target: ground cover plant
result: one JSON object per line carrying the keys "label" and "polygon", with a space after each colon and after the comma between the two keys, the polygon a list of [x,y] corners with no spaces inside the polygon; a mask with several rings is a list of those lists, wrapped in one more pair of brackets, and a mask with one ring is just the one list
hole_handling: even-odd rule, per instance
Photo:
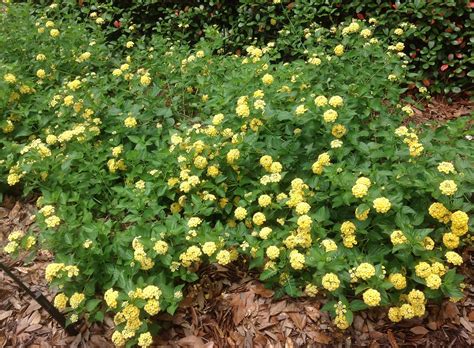
{"label": "ground cover plant", "polygon": [[467,119],[460,119],[439,127],[427,128],[412,125],[410,100],[401,100],[407,65],[403,42],[396,35],[387,42],[374,38],[374,24],[359,20],[347,22],[331,30],[314,25],[316,39],[308,44],[304,59],[281,63],[274,42],[247,47],[243,56],[222,53],[223,38],[217,29],[209,26],[203,39],[192,48],[169,40],[158,34],[145,39],[133,36],[133,28],[113,41],[106,40],[112,29],[103,25],[111,19],[94,10],[77,26],[75,13],[65,14],[56,4],[40,9],[17,4],[4,7],[1,15],[0,58],[1,157],[0,168],[5,190],[18,189],[24,194],[39,194],[36,224],[40,232],[13,230],[3,251],[12,255],[46,248],[55,254],[55,262],[47,267],[45,277],[58,292],[53,303],[74,323],[82,316],[91,321],[102,321],[107,311],[113,313],[116,330],[112,338],[117,346],[149,346],[161,326],[153,317],[161,311],[174,312],[182,299],[185,283],[197,280],[196,269],[212,262],[225,266],[239,259],[260,272],[260,280],[276,291],[276,296],[325,296],[336,325],[343,330],[352,323],[353,312],[383,306],[392,322],[424,315],[426,302],[450,298],[454,301],[462,299],[463,279],[455,270],[464,261],[457,251],[470,241],[469,228],[473,174]]}

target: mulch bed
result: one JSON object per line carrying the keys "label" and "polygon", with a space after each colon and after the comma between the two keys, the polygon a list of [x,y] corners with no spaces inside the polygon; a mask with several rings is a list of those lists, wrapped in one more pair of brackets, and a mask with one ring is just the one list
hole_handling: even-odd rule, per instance
{"label": "mulch bed", "polygon": [[419,124],[434,121],[437,123],[442,123],[459,117],[473,115],[474,111],[474,103],[468,99],[460,99],[456,100],[449,104],[444,96],[436,96],[427,101],[420,101],[419,104],[420,104],[419,108],[414,108],[415,114],[411,120]]}
{"label": "mulch bed", "polygon": [[[426,317],[394,324],[389,321],[384,310],[378,309],[357,314],[351,328],[343,332],[333,326],[328,314],[320,311],[326,300],[322,298],[310,299],[273,298],[273,291],[264,288],[245,267],[234,265],[230,267],[211,266],[200,270],[200,281],[187,287],[186,292],[187,296],[174,316],[161,314],[157,318],[163,326],[162,334],[155,343],[159,347],[318,347],[322,346],[349,347],[367,346],[372,347],[471,347],[474,343],[474,293],[473,248],[467,248],[463,254],[465,262],[461,271],[466,277],[465,299],[458,303],[428,304]],[[114,347],[109,338],[113,331],[113,320],[107,316],[102,325],[81,323],[79,336],[68,336],[43,308],[20,289],[18,285],[4,273],[0,271],[0,347]],[[53,257],[47,252],[40,252],[33,262],[27,263],[23,257],[14,262],[0,253],[0,260],[5,264],[33,290],[42,292],[50,301],[54,296],[44,280],[44,269]],[[6,196],[0,211],[0,245],[3,246],[8,235],[15,228],[25,229],[33,224],[31,217],[37,210],[32,202],[19,202]],[[415,109],[416,122],[431,120],[441,121],[472,114],[473,104],[467,101],[460,101],[453,105],[446,105],[442,100],[432,99],[422,110]]]}

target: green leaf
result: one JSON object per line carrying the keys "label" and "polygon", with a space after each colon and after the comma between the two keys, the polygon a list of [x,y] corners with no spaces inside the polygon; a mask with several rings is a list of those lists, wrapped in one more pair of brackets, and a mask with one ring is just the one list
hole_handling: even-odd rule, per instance
{"label": "green leaf", "polygon": [[368,306],[361,300],[357,299],[350,302],[350,309],[353,311],[358,311],[363,310],[368,308]]}
{"label": "green leaf", "polygon": [[88,312],[92,312],[102,301],[98,299],[92,299],[87,301],[85,307]]}

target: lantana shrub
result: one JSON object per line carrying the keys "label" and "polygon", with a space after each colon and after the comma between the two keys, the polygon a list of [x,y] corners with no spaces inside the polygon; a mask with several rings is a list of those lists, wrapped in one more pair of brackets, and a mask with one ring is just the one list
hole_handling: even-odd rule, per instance
{"label": "lantana shrub", "polygon": [[120,36],[115,43],[107,40],[100,13],[90,14],[85,25],[75,26],[72,17],[57,14],[58,6],[52,5],[31,24],[27,5],[11,5],[1,16],[0,42],[5,49],[0,59],[2,128],[0,172],[8,187],[21,187],[24,194],[39,192],[36,225],[41,232],[13,231],[3,251],[15,255],[26,250],[49,249],[56,260],[46,267],[45,278],[57,292],[54,305],[67,314],[69,324],[84,316],[93,321],[102,321],[109,311],[116,325],[112,339],[117,346],[149,346],[160,327],[154,316],[160,312],[174,313],[183,297],[186,283],[196,281],[199,266],[215,263],[226,266],[239,259],[260,272],[260,280],[276,291],[276,296],[325,296],[336,325],[343,330],[352,323],[353,311],[385,306],[392,322],[423,316],[427,300],[462,299],[463,278],[455,269],[464,262],[458,250],[469,241],[469,216],[473,177],[472,158],[463,119],[427,130],[410,123],[413,108],[401,99],[406,68],[402,41],[386,45],[373,38],[371,25],[360,20],[346,23],[333,30],[320,29],[320,39],[308,48],[306,60],[277,63],[271,41],[263,47],[248,46],[244,56],[219,54],[222,42],[219,32],[209,27],[205,39],[192,49],[174,44],[155,34],[147,41]]}

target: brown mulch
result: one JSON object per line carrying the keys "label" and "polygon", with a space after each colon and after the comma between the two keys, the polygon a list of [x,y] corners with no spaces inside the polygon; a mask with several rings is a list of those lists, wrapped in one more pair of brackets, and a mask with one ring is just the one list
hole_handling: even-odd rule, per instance
{"label": "brown mulch", "polygon": [[[159,346],[178,347],[308,347],[328,346],[345,347],[369,346],[374,347],[469,347],[474,345],[474,291],[473,248],[467,248],[463,254],[465,262],[461,271],[466,277],[465,299],[457,304],[449,302],[428,305],[426,317],[394,324],[389,321],[384,310],[379,309],[357,314],[351,328],[342,332],[333,326],[328,315],[319,310],[325,302],[325,298],[307,299],[273,298],[273,291],[266,289],[241,265],[228,268],[211,266],[200,271],[200,282],[186,287],[187,296],[174,316],[163,314],[157,318],[163,326],[162,333],[155,343]],[[110,338],[114,326],[111,317],[106,317],[102,325],[81,323],[79,336],[68,336],[60,326],[6,274],[0,271],[0,347],[113,347]],[[52,260],[50,253],[42,252],[29,264],[24,257],[14,262],[0,252],[0,261],[9,266],[12,271],[35,291],[41,291],[50,301],[55,296],[44,281],[44,268]],[[32,225],[31,217],[36,210],[32,202],[19,202],[7,197],[0,208],[0,246],[4,246],[8,233],[17,228],[26,229]],[[421,123],[431,120],[442,121],[473,114],[473,103],[465,100],[447,104],[441,99],[434,98],[415,111],[415,121]]]}
{"label": "brown mulch", "polygon": [[419,124],[434,121],[437,123],[441,123],[464,116],[474,116],[474,102],[467,99],[459,99],[449,103],[447,101],[444,96],[436,96],[427,101],[419,101],[419,108],[414,107],[415,115],[410,119]]}

